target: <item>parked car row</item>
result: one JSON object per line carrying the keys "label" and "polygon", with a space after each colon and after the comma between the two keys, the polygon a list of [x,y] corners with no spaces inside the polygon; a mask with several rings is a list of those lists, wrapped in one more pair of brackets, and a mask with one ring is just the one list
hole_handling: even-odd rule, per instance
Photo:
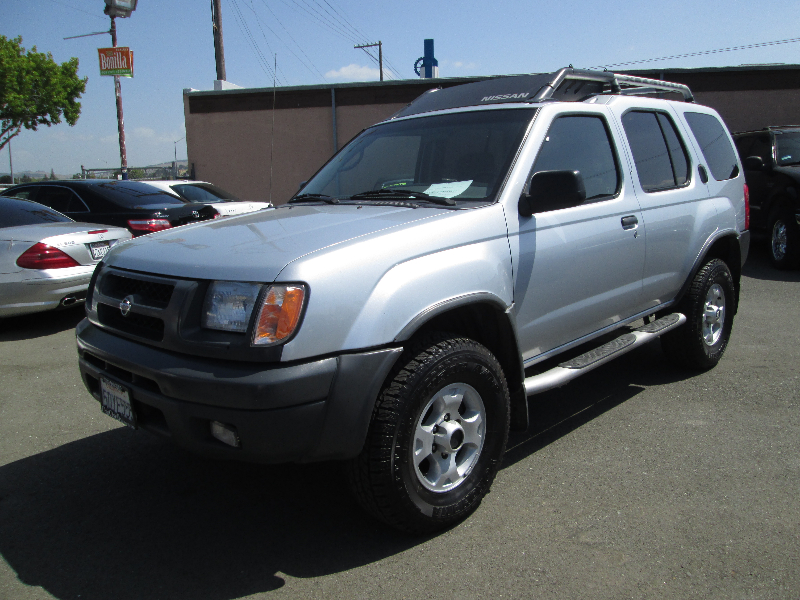
{"label": "parked car row", "polygon": [[198,221],[245,213],[270,207],[268,202],[245,202],[209,183],[185,181],[140,181],[105,179],[89,180],[71,180],[38,182],[13,186],[3,191],[1,196],[21,198],[34,201],[49,207],[75,220],[128,228],[134,237]]}
{"label": "parked car row", "polygon": [[183,180],[165,181],[126,181],[110,180],[74,180],[37,182],[12,186],[0,192],[0,317],[15,316],[71,306],[83,302],[94,269],[111,246],[134,237],[194,222],[246,213],[271,207],[269,202],[246,202],[209,183]]}

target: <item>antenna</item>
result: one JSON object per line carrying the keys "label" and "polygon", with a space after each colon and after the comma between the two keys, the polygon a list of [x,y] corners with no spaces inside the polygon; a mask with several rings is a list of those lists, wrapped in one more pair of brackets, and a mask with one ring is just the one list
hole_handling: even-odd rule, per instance
{"label": "antenna", "polygon": [[272,119],[271,141],[270,162],[270,171],[269,194],[269,201],[272,205],[272,191],[273,169],[274,139],[275,110],[276,98],[276,84],[277,62],[277,53],[274,57],[273,84],[273,96]]}

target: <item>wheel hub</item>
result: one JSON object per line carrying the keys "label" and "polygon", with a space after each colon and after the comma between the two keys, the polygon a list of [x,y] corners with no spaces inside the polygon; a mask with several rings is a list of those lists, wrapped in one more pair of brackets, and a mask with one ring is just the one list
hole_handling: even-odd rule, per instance
{"label": "wheel hub", "polygon": [[484,443],[486,412],[482,398],[476,389],[466,383],[456,383],[444,387],[435,394],[422,411],[415,428],[411,448],[414,471],[421,485],[432,492],[447,492],[461,485],[469,475],[479,458]]}
{"label": "wheel hub", "polygon": [[772,234],[772,249],[773,257],[777,260],[781,260],[786,256],[787,240],[787,232],[785,223],[779,219],[774,224]]}
{"label": "wheel hub", "polygon": [[724,324],[725,314],[725,296],[721,286],[715,283],[709,290],[705,299],[702,327],[702,334],[705,344],[712,347],[720,338]]}

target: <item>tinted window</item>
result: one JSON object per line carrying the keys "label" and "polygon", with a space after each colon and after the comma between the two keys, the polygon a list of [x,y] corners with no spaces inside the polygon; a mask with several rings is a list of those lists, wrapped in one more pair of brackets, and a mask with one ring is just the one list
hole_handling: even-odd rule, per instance
{"label": "tinted window", "polygon": [[776,132],[775,135],[776,142],[777,162],[779,166],[793,165],[800,164],[800,132]]}
{"label": "tinted window", "polygon": [[644,191],[651,192],[679,187],[688,181],[689,165],[685,149],[671,119],[662,113],[639,111],[632,111],[623,116],[622,121],[633,155],[641,185]]}
{"label": "tinted window", "polygon": [[3,198],[0,202],[0,228],[55,222],[69,222],[73,220],[64,215],[38,203],[10,198]]}
{"label": "tinted window", "polygon": [[35,199],[36,193],[39,187],[40,186],[27,186],[29,187],[18,188],[4,192],[3,195],[12,196],[19,198],[27,199],[31,200]]}
{"label": "tinted window", "polygon": [[734,150],[731,145],[724,127],[715,116],[700,113],[686,112],[684,115],[699,145],[710,170],[716,180],[726,180],[738,175],[738,165]]}
{"label": "tinted window", "polygon": [[36,201],[50,207],[57,211],[65,213],[78,212],[87,212],[88,210],[85,204],[76,195],[73,191],[67,188],[58,186],[42,186]]}
{"label": "tinted window", "polygon": [[127,208],[152,208],[172,206],[185,204],[187,200],[178,197],[170,193],[143,182],[135,181],[114,181],[93,185],[91,189],[98,194],[114,203]]}
{"label": "tinted window", "polygon": [[578,170],[583,178],[587,199],[597,199],[615,195],[619,186],[619,178],[614,150],[603,119],[595,116],[566,116],[555,119],[549,130],[535,162],[532,173],[554,170]]}

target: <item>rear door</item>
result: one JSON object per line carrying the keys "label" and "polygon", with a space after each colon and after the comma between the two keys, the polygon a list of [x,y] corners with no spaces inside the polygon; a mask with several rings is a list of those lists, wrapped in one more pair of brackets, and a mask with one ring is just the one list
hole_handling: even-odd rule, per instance
{"label": "rear door", "polygon": [[688,276],[704,242],[714,231],[717,225],[716,210],[705,183],[701,181],[699,170],[700,165],[691,152],[682,129],[676,125],[676,116],[669,103],[662,100],[637,98],[634,106],[615,107],[623,128],[628,154],[632,157],[631,178],[643,214],[646,233],[647,252],[645,260],[642,291],[645,308],[652,309],[673,300]]}

